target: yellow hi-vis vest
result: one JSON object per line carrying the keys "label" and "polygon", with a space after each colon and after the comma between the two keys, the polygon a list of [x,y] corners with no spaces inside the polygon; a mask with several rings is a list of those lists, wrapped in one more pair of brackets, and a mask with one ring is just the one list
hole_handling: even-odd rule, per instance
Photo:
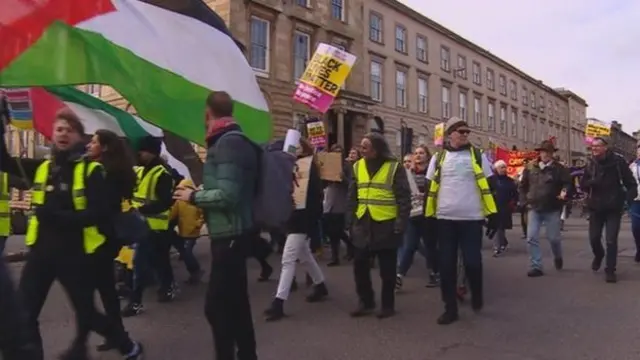
{"label": "yellow hi-vis vest", "polygon": [[10,199],[10,195],[8,183],[8,177],[7,173],[0,173],[0,236],[9,236],[11,229],[11,222]]}
{"label": "yellow hi-vis vest", "polygon": [[[480,193],[484,217],[497,212],[497,208],[492,194],[491,193],[487,179],[484,174],[483,170],[477,157],[475,149],[470,148],[472,166],[478,188]],[[437,156],[436,160],[437,164],[435,172],[428,191],[425,209],[425,217],[435,217],[437,209],[437,198],[439,190],[441,177],[441,170],[446,154],[443,149],[443,153]]]}
{"label": "yellow hi-vis vest", "polygon": [[[167,172],[163,165],[158,165],[150,169],[143,177],[144,167],[135,167],[135,170],[138,177],[138,185],[135,192],[134,192],[132,201],[133,207],[137,208],[150,202],[156,200],[156,187],[158,179],[162,174]],[[155,231],[168,230],[169,226],[169,221],[170,209],[168,209],[161,213],[148,216],[145,216],[150,229]]]}
{"label": "yellow hi-vis vest", "polygon": [[[81,211],[86,209],[87,201],[85,194],[85,177],[92,173],[97,168],[102,168],[101,164],[94,162],[88,162],[81,160],[76,163],[73,171],[72,196],[72,202],[76,211]],[[50,165],[50,161],[46,160],[37,168],[33,183],[31,204],[36,207],[45,203],[47,183]],[[101,234],[96,226],[90,226],[83,229],[83,236],[84,250],[86,254],[93,254],[105,241],[105,236]],[[35,214],[30,217],[25,241],[27,246],[33,246],[38,239],[39,223]]]}
{"label": "yellow hi-vis vest", "polygon": [[397,218],[397,206],[395,197],[392,187],[395,175],[398,168],[398,161],[386,161],[374,175],[371,179],[363,158],[354,164],[354,174],[356,174],[357,192],[357,197],[358,205],[356,211],[356,215],[358,219],[362,218],[368,210],[371,217],[374,221],[385,221]]}

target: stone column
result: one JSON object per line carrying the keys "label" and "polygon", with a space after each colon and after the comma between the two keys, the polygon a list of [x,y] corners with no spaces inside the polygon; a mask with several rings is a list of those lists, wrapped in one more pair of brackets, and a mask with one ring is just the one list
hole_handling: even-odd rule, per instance
{"label": "stone column", "polygon": [[337,139],[337,144],[343,148],[344,148],[345,144],[345,118],[346,110],[341,108],[340,109],[336,109],[337,117],[337,127],[336,131]]}

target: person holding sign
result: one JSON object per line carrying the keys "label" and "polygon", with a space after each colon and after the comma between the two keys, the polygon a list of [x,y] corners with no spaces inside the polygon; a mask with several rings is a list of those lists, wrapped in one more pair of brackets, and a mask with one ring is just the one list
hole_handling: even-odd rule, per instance
{"label": "person holding sign", "polygon": [[377,316],[382,319],[395,315],[395,284],[397,260],[397,252],[411,212],[411,194],[406,172],[393,156],[383,135],[375,133],[366,135],[361,143],[362,158],[353,165],[353,176],[350,182],[348,193],[347,223],[351,229],[355,250],[354,273],[357,294],[359,298],[359,307],[350,314],[355,318],[371,314],[375,307],[374,293],[371,281],[371,259],[376,256],[379,262],[380,276],[382,281],[381,308]]}

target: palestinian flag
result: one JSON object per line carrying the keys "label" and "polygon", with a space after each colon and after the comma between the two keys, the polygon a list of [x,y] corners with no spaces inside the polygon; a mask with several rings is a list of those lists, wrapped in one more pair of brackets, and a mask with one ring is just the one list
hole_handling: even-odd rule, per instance
{"label": "palestinian flag", "polygon": [[[128,140],[134,150],[141,139],[150,135],[156,137],[165,138],[162,129],[144,121],[136,116],[100,100],[73,87],[56,87],[21,89],[30,92],[30,100],[33,106],[34,128],[47,138],[51,137],[56,112],[62,108],[67,107],[77,114],[82,121],[87,134],[93,134],[100,129],[109,130]],[[202,178],[202,165],[199,159],[185,159],[175,155],[170,150],[167,144],[163,142],[162,153],[166,158],[169,165],[174,168],[182,175],[194,180]]]}
{"label": "palestinian flag", "polygon": [[[82,84],[102,84],[111,86],[129,101],[141,117],[168,131],[198,144],[204,144],[204,102],[211,90],[226,90],[235,100],[235,116],[247,135],[258,142],[266,142],[271,136],[272,125],[266,102],[252,70],[242,52],[222,23],[185,15],[136,0],[0,0],[0,87],[56,86]],[[202,1],[184,0],[191,5],[206,6]]]}

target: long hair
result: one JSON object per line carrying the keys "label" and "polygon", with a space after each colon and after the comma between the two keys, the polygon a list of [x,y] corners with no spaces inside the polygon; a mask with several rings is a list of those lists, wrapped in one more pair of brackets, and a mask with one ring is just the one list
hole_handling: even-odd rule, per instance
{"label": "long hair", "polygon": [[98,141],[103,150],[100,157],[100,161],[105,169],[109,177],[115,181],[122,193],[120,194],[126,199],[131,199],[135,188],[137,184],[137,176],[133,168],[134,164],[132,156],[123,140],[119,138],[117,134],[108,130],[102,129],[95,132]]}
{"label": "long hair", "polygon": [[426,156],[425,163],[428,164],[429,164],[430,160],[432,155],[429,149],[426,144],[419,144],[415,149],[420,148],[425,151]]}

